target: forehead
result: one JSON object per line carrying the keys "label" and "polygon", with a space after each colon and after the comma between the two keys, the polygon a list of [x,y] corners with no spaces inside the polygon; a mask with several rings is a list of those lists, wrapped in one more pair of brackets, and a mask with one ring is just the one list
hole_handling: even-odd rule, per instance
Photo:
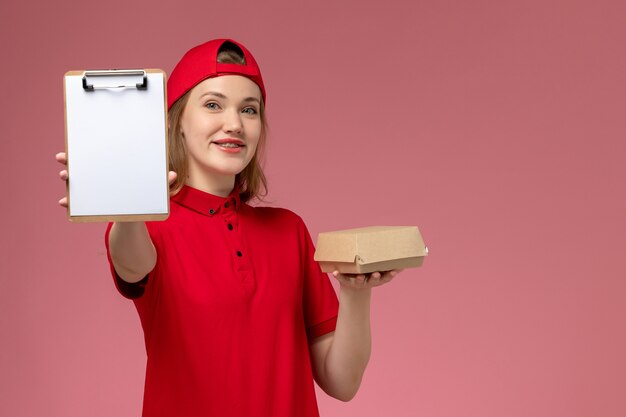
{"label": "forehead", "polygon": [[246,77],[238,75],[223,75],[220,76],[209,78],[201,82],[192,89],[192,95],[198,96],[203,95],[209,92],[213,92],[220,93],[230,99],[244,99],[250,97],[261,99],[261,92],[259,86],[253,81]]}

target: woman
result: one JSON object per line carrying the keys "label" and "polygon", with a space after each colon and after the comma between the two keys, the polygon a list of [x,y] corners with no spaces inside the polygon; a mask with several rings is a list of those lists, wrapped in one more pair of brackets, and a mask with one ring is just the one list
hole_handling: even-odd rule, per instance
{"label": "woman", "polygon": [[[340,283],[339,300],[328,278],[313,259],[314,246],[302,218],[289,210],[248,205],[266,191],[266,181],[259,162],[266,138],[265,102],[267,97],[257,61],[243,45],[231,39],[216,39],[190,49],[176,66],[168,81],[168,112],[171,204],[169,218],[162,222],[110,222],[104,236],[113,279],[121,294],[134,301],[144,330],[147,358],[143,416],[318,416],[313,379],[330,396],[348,402],[356,394],[370,355],[371,343],[369,319],[371,288],[389,282],[398,271],[352,276],[332,273]],[[66,164],[65,153],[59,153],[56,160]],[[63,180],[69,179],[65,169],[59,173]],[[66,208],[66,197],[59,201]]]}

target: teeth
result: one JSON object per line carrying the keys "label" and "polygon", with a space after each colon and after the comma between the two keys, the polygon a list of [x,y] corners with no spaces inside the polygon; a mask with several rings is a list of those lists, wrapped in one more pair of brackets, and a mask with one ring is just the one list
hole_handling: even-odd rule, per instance
{"label": "teeth", "polygon": [[232,148],[239,147],[240,145],[233,143],[218,143],[219,146],[223,147]]}

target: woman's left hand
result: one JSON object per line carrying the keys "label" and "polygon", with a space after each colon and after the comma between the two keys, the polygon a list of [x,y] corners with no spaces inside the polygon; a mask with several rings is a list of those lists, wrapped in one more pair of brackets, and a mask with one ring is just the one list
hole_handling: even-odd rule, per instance
{"label": "woman's left hand", "polygon": [[359,289],[376,287],[388,283],[398,274],[403,270],[401,269],[395,269],[397,270],[375,272],[367,274],[342,274],[335,270],[332,274],[340,283],[342,287]]}

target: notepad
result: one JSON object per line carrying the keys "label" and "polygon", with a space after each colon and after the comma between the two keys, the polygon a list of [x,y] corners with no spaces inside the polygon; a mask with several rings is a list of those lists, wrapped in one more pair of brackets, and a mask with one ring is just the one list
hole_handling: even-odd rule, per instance
{"label": "notepad", "polygon": [[169,215],[169,201],[165,73],[161,70],[148,69],[144,70],[73,71],[66,73],[64,79],[66,142],[68,167],[68,218],[72,221],[133,221],[164,220]]}

